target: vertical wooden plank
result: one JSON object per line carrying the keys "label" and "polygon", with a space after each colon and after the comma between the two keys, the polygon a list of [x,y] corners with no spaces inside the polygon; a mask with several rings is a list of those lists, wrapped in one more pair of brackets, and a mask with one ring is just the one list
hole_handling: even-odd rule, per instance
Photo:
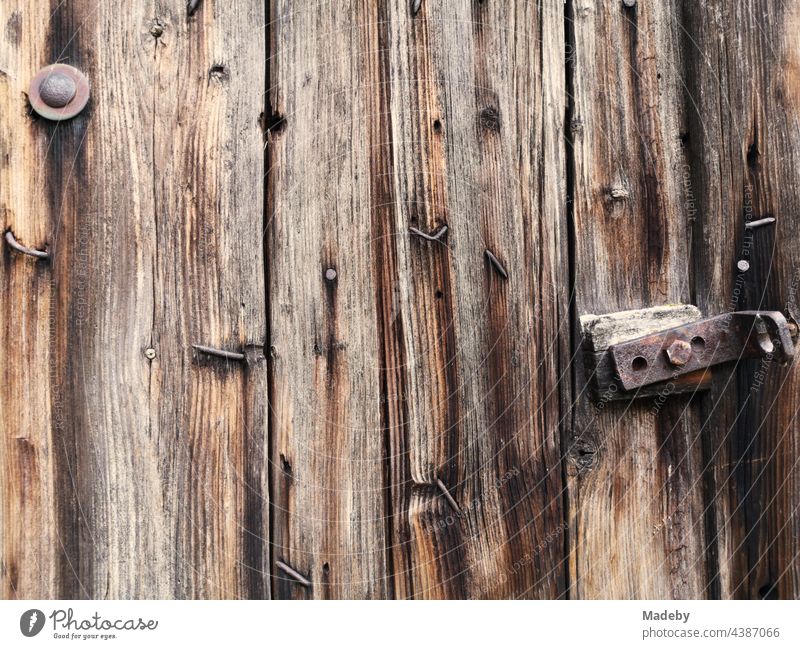
{"label": "vertical wooden plank", "polygon": [[[800,57],[796,37],[800,22],[800,3],[709,2],[685,4],[688,93],[691,97],[690,147],[693,171],[691,179],[697,210],[695,254],[698,304],[710,311],[775,309],[800,321],[800,229],[797,224],[800,144],[798,132],[800,91]],[[707,431],[711,472],[709,492],[719,566],[715,578],[719,597],[796,599],[800,594],[800,569],[797,561],[800,518],[798,507],[800,484],[797,395],[800,388],[798,364],[780,369],[775,362],[742,363],[734,377],[729,373],[718,376],[707,413]],[[750,231],[744,229],[745,222],[775,216],[777,223]],[[750,271],[739,273],[735,263],[742,258],[750,264]]]}
{"label": "vertical wooden plank", "polygon": [[[564,104],[562,3],[423,3],[415,16],[406,1],[392,1],[385,24],[389,32],[384,45],[391,73],[389,90],[392,220],[381,234],[394,272],[383,298],[390,461],[392,467],[393,555],[397,593],[420,598],[555,598],[565,592],[564,521],[558,432],[560,423],[559,380],[569,333],[565,294],[566,282],[565,181],[562,139]],[[412,228],[432,234],[448,229],[437,242],[410,234]],[[492,266],[485,254],[488,249],[501,261],[503,272]]]}
{"label": "vertical wooden plank", "polygon": [[[685,162],[680,140],[684,127],[681,90],[680,15],[677,2],[598,3],[576,0],[569,3],[568,25],[574,50],[571,71],[571,118],[575,284],[576,313],[604,313],[665,304],[690,302],[690,212],[681,178]],[[686,397],[644,399],[631,403],[589,402],[582,365],[576,364],[578,394],[572,438],[567,440],[570,525],[570,558],[571,596],[579,598],[679,598],[704,596],[706,581],[700,428],[696,406]]]}
{"label": "vertical wooden plank", "polygon": [[371,120],[380,119],[375,104],[379,91],[376,4],[362,0],[304,5],[278,0],[271,3],[270,92],[273,129],[270,136],[269,193],[271,200],[269,230],[272,393],[273,532],[274,558],[306,576],[313,584],[304,588],[285,572],[276,571],[274,583],[276,597],[357,598],[388,596],[383,448],[379,339],[377,334],[376,283],[373,253],[370,138]]}
{"label": "vertical wooden plank", "polygon": [[[90,107],[75,120],[57,126],[36,119],[22,125],[42,156],[16,168],[35,187],[45,187],[44,232],[26,231],[25,236],[52,238],[54,302],[50,322],[52,440],[47,451],[57,458],[53,475],[61,567],[61,594],[68,597],[255,597],[267,595],[266,565],[260,563],[266,539],[266,481],[261,450],[266,442],[266,365],[260,352],[265,329],[262,238],[262,145],[258,116],[263,102],[264,12],[260,2],[231,3],[204,2],[192,17],[181,0],[161,1],[126,8],[107,1],[52,3],[49,22],[36,26],[47,38],[30,69],[58,60],[80,67],[92,82]],[[192,355],[192,342],[247,351],[248,362],[241,366]],[[30,79],[30,70],[21,65],[13,72]]]}
{"label": "vertical wooden plank", "polygon": [[[60,451],[54,444],[53,425],[64,414],[51,412],[52,388],[51,311],[55,308],[52,270],[48,262],[14,253],[3,239],[0,269],[0,335],[2,379],[0,383],[0,598],[54,598],[62,594],[62,543],[58,528],[59,495],[56,484]],[[36,249],[52,248],[46,189],[42,187],[49,141],[47,134],[29,114],[27,98],[28,83],[47,57],[47,22],[50,16],[47,4],[17,0],[0,4],[0,135],[0,216],[3,235],[10,230],[20,243]]]}
{"label": "vertical wooden plank", "polygon": [[[265,597],[268,592],[268,521],[266,459],[266,363],[263,357],[266,327],[263,246],[263,139],[259,117],[264,103],[266,47],[264,5],[260,0],[237,2],[202,2],[188,19],[185,1],[171,0],[157,7],[163,30],[153,53],[154,89],[154,241],[157,245],[154,311],[156,344],[164,360],[153,372],[149,411],[173,454],[167,469],[173,475],[166,505],[175,529],[177,551],[174,592],[181,597]],[[191,353],[190,343],[246,353],[243,364]]]}

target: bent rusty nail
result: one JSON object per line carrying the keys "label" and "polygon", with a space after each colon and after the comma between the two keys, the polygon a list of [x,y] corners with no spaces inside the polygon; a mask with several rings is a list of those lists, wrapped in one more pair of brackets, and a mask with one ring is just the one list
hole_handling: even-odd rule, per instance
{"label": "bent rusty nail", "polygon": [[5,239],[10,247],[18,252],[41,259],[49,260],[50,258],[49,252],[41,251],[30,248],[19,243],[14,236],[11,230],[5,232]]}
{"label": "bent rusty nail", "polygon": [[197,344],[193,344],[192,346],[196,351],[210,355],[237,361],[245,361],[245,355],[241,353],[228,351],[219,349]]}
{"label": "bent rusty nail", "polygon": [[766,225],[773,223],[777,220],[773,216],[764,218],[748,222],[745,223],[745,229],[754,229]]}
{"label": "bent rusty nail", "polygon": [[311,587],[311,581],[294,569],[280,560],[276,560],[275,563],[276,567],[294,579],[298,582],[305,587]]}
{"label": "bent rusty nail", "polygon": [[506,270],[501,263],[497,258],[490,250],[486,249],[485,254],[490,263],[494,268],[503,278],[507,280],[509,276]]}
{"label": "bent rusty nail", "polygon": [[444,484],[441,479],[437,478],[436,481],[437,486],[448,501],[452,508],[458,513],[460,513],[460,508],[457,503]]}
{"label": "bent rusty nail", "polygon": [[448,230],[448,225],[443,225],[435,234],[431,235],[423,232],[417,228],[413,227],[409,227],[409,232],[414,235],[429,241],[439,241]]}

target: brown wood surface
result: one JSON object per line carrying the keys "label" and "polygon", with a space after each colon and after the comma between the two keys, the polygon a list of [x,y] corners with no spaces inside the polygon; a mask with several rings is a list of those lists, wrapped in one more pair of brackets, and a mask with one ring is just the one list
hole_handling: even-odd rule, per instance
{"label": "brown wood surface", "polygon": [[[794,2],[715,2],[687,4],[685,43],[687,58],[687,92],[691,95],[689,141],[692,173],[690,180],[699,215],[693,229],[697,304],[706,310],[776,309],[800,320],[800,166],[800,51],[797,36],[800,25],[800,3]],[[735,375],[720,376],[703,412],[709,471],[707,500],[714,536],[710,550],[718,559],[712,582],[715,597],[797,599],[800,595],[800,485],[798,399],[800,388],[798,364],[785,368],[775,363],[743,362]],[[778,222],[746,233],[744,222],[772,216]],[[740,258],[750,262],[750,271],[741,274],[735,266]]]}
{"label": "brown wood surface", "polygon": [[[4,0],[0,7],[0,225],[22,244],[51,253],[49,262],[21,254],[0,240],[0,597],[7,598],[790,598],[799,596],[798,368],[754,361],[715,369],[711,391],[627,400],[591,399],[585,372],[580,316],[691,303],[708,316],[736,309],[774,308],[800,319],[800,231],[797,226],[800,141],[800,2],[592,0],[398,0],[298,3],[287,0],[172,0],[124,5],[106,0]],[[88,109],[70,122],[50,123],[32,113],[25,94],[35,72],[54,61],[76,65],[91,79]],[[242,362],[193,351],[194,344],[243,353]],[[768,216],[778,220],[747,238],[744,221]],[[752,269],[737,277],[736,260],[746,257]]]}
{"label": "brown wood surface", "polygon": [[[677,2],[604,3],[574,2],[568,24],[571,30],[572,62],[571,152],[573,165],[574,301],[576,312],[600,314],[673,303],[691,303],[689,219],[680,175],[684,161],[680,136],[684,126],[680,73],[680,14]],[[670,396],[662,407],[651,397],[632,402],[592,404],[586,397],[587,386],[579,363],[575,415],[572,432],[565,438],[569,484],[571,596],[579,598],[674,598],[703,596],[706,581],[702,455],[697,407],[687,396]]]}
{"label": "brown wood surface", "polygon": [[[262,597],[267,594],[265,441],[266,437],[265,293],[262,236],[262,146],[258,116],[264,85],[264,12],[260,2],[210,3],[188,20],[184,0],[161,1],[158,7],[89,1],[2,3],[2,212],[4,224],[26,245],[51,249],[50,264],[3,249],[3,416],[2,589],[4,597]],[[88,75],[93,89],[90,104],[76,120],[53,124],[31,115],[26,99],[27,84],[38,69],[56,60],[76,66]],[[257,350],[247,367],[194,357],[192,342],[236,349],[250,345]],[[144,354],[149,347],[157,352],[152,362]]]}

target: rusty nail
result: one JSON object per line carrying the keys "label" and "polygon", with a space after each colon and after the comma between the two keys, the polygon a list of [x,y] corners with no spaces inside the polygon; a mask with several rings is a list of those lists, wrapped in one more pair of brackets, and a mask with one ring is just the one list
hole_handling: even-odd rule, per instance
{"label": "rusty nail", "polygon": [[7,230],[5,234],[5,239],[10,247],[18,252],[41,259],[49,260],[50,258],[49,252],[41,251],[30,248],[19,243],[14,236],[11,230]]}
{"label": "rusty nail", "polygon": [[773,217],[766,217],[758,220],[750,221],[745,223],[745,229],[754,229],[766,225],[773,223],[777,220]]}
{"label": "rusty nail", "polygon": [[485,251],[485,255],[494,269],[506,280],[510,277],[507,272],[501,263],[497,258],[490,250],[486,249]]}
{"label": "rusty nail", "polygon": [[676,340],[666,349],[666,354],[669,361],[673,366],[682,367],[688,363],[692,356],[692,351],[691,344],[682,340]]}
{"label": "rusty nail", "polygon": [[310,580],[294,569],[285,563],[277,559],[275,562],[276,567],[294,579],[306,588],[311,586]]}
{"label": "rusty nail", "polygon": [[449,503],[452,508],[457,512],[460,513],[460,509],[456,501],[448,490],[444,484],[441,479],[437,478],[436,483],[438,487]]}
{"label": "rusty nail", "polygon": [[749,262],[743,259],[737,262],[737,267],[740,272],[745,272],[749,270],[750,266]]}
{"label": "rusty nail", "polygon": [[197,344],[193,344],[192,346],[196,351],[210,355],[237,361],[245,361],[245,355],[241,353],[228,351],[219,349]]}
{"label": "rusty nail", "polygon": [[71,66],[64,64],[54,64],[44,68],[32,79],[29,89],[29,99],[31,106],[36,113],[47,119],[57,121],[69,119],[80,113],[85,107],[88,102],[90,92],[88,80],[82,72]]}
{"label": "rusty nail", "polygon": [[448,230],[448,225],[443,225],[437,232],[432,235],[423,232],[417,228],[413,227],[409,227],[409,232],[414,235],[429,241],[437,241],[441,239]]}
{"label": "rusty nail", "polygon": [[420,9],[421,8],[422,0],[412,0],[411,3],[411,12],[412,16],[416,16]]}

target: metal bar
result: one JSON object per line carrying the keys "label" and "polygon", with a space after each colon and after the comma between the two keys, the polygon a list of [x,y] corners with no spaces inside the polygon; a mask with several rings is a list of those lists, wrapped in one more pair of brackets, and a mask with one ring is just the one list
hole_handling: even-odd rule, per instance
{"label": "metal bar", "polygon": [[794,354],[793,332],[782,313],[773,311],[742,311],[722,315],[666,330],[612,346],[608,349],[617,375],[624,390],[631,390],[700,370],[722,363],[747,358],[759,358],[777,356],[778,360],[789,360]]}

